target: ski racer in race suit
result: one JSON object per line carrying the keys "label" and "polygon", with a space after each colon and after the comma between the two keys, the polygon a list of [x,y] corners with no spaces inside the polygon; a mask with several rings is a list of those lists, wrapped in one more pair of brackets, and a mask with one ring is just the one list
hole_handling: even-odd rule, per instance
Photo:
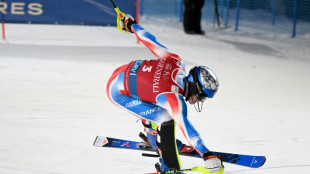
{"label": "ski racer in race suit", "polygon": [[[208,149],[197,131],[188,119],[186,100],[191,104],[199,103],[198,110],[201,111],[202,103],[206,98],[212,98],[217,91],[219,83],[216,76],[211,69],[205,66],[197,66],[191,69],[187,77],[185,67],[182,59],[178,55],[171,52],[164,46],[158,42],[154,36],[139,25],[135,21],[128,13],[121,22],[124,31],[135,34],[140,42],[142,42],[159,59],[153,60],[135,60],[116,69],[110,78],[107,85],[107,93],[111,102],[138,117],[142,119],[143,124],[147,133],[148,142],[153,148],[157,149],[161,157],[159,168],[160,172],[172,170],[178,170],[182,168],[178,152],[199,153],[205,161],[205,166],[208,171],[214,173],[219,174],[223,173],[223,166],[221,161]],[[175,139],[175,124],[180,129],[191,146],[186,146],[180,141]]]}

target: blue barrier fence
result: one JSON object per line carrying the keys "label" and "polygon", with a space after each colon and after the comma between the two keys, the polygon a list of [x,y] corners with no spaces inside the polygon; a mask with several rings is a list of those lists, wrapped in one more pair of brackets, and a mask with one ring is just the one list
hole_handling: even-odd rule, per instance
{"label": "blue barrier fence", "polygon": [[[266,32],[287,33],[294,37],[299,34],[305,34],[310,33],[310,0],[255,0],[251,1],[247,0],[217,0],[218,8],[222,26],[230,26],[237,30],[243,30],[250,27],[258,29]],[[176,17],[182,22],[183,0],[140,0],[141,4],[141,15],[157,16],[162,17]],[[210,23],[215,23],[214,0],[205,0],[205,4],[202,11],[203,15],[203,21]]]}
{"label": "blue barrier fence", "polygon": [[[243,30],[250,27],[268,32],[274,32],[289,33],[293,38],[297,35],[306,34],[310,32],[310,0],[255,0],[251,1],[247,0],[217,0],[218,8],[222,26],[230,26],[237,30]],[[10,23],[31,23],[54,24],[67,24],[90,25],[116,25],[116,14],[109,0],[19,0],[0,0],[0,8],[1,20]],[[140,14],[143,15],[155,16],[163,18],[175,18],[181,22],[183,13],[183,0],[140,0]],[[205,4],[202,12],[204,21],[208,23],[215,23],[214,0],[205,0]],[[126,12],[136,17],[137,0],[114,0],[120,9],[126,9]]]}
{"label": "blue barrier fence", "polygon": [[[67,24],[90,25],[116,25],[116,14],[110,1],[108,0],[0,0],[0,12],[3,20],[8,23],[28,23],[61,24]],[[126,11],[134,16],[136,15],[136,0],[125,0],[120,3],[116,2],[120,9],[126,9]]]}
{"label": "blue barrier fence", "polygon": [[257,17],[265,16],[265,23],[270,23],[275,26],[277,20],[277,25],[286,25],[292,27],[292,37],[295,37],[296,35],[297,20],[301,20],[304,22],[310,23],[310,17],[309,13],[310,7],[310,1],[306,0],[258,0],[249,2],[244,0],[231,0],[230,6],[234,6],[237,10],[236,15],[236,21],[235,30],[238,30],[239,20],[240,11],[239,9],[241,8],[248,11],[247,13],[258,11],[254,14],[256,14],[256,18],[250,18],[246,19],[246,17],[242,20],[253,20],[257,21]]}

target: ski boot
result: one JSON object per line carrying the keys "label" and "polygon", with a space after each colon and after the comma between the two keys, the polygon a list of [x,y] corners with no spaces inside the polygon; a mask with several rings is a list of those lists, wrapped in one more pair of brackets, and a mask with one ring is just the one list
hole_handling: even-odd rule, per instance
{"label": "ski boot", "polygon": [[177,146],[179,153],[186,154],[188,154],[193,155],[197,153],[195,150],[192,146],[188,146],[188,145],[182,143],[180,140],[176,139],[177,145]]}

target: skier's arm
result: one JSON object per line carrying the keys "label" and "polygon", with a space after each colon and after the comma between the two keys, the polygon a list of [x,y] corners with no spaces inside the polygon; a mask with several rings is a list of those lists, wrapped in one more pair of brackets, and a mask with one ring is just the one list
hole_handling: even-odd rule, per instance
{"label": "skier's arm", "polygon": [[181,130],[185,137],[193,148],[203,157],[203,153],[204,154],[210,151],[209,150],[205,145],[201,137],[198,132],[194,127],[187,117],[187,107],[184,98],[179,94],[174,93],[170,92],[172,93],[164,93],[159,95],[156,100],[157,100],[158,104],[166,108],[169,113],[173,118],[177,125]]}
{"label": "skier's arm", "polygon": [[142,42],[145,46],[149,48],[152,53],[158,58],[166,58],[172,56],[179,59],[181,62],[181,58],[177,55],[170,52],[167,47],[166,47],[159,42],[158,41],[156,37],[138,24],[134,24],[131,28],[133,32],[134,32],[140,42]]}
{"label": "skier's arm", "polygon": [[148,47],[153,54],[158,58],[162,58],[173,57],[182,61],[182,59],[176,54],[170,52],[167,47],[158,42],[157,38],[145,29],[136,23],[136,22],[133,17],[127,14],[122,22],[123,30],[130,33],[134,33],[137,37],[139,41],[143,43],[146,47]]}

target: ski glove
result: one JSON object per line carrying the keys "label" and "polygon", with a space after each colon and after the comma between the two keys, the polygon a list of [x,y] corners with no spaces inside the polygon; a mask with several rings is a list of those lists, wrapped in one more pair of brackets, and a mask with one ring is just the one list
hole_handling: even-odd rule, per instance
{"label": "ski glove", "polygon": [[213,173],[217,172],[221,170],[222,164],[221,160],[215,156],[212,152],[208,152],[203,155],[203,159],[205,160],[205,167],[209,172]]}
{"label": "ski glove", "polygon": [[126,14],[122,20],[119,21],[121,22],[119,22],[123,30],[123,31],[133,33],[132,29],[131,31],[131,26],[134,24],[136,24],[136,22],[132,16],[128,14]]}

